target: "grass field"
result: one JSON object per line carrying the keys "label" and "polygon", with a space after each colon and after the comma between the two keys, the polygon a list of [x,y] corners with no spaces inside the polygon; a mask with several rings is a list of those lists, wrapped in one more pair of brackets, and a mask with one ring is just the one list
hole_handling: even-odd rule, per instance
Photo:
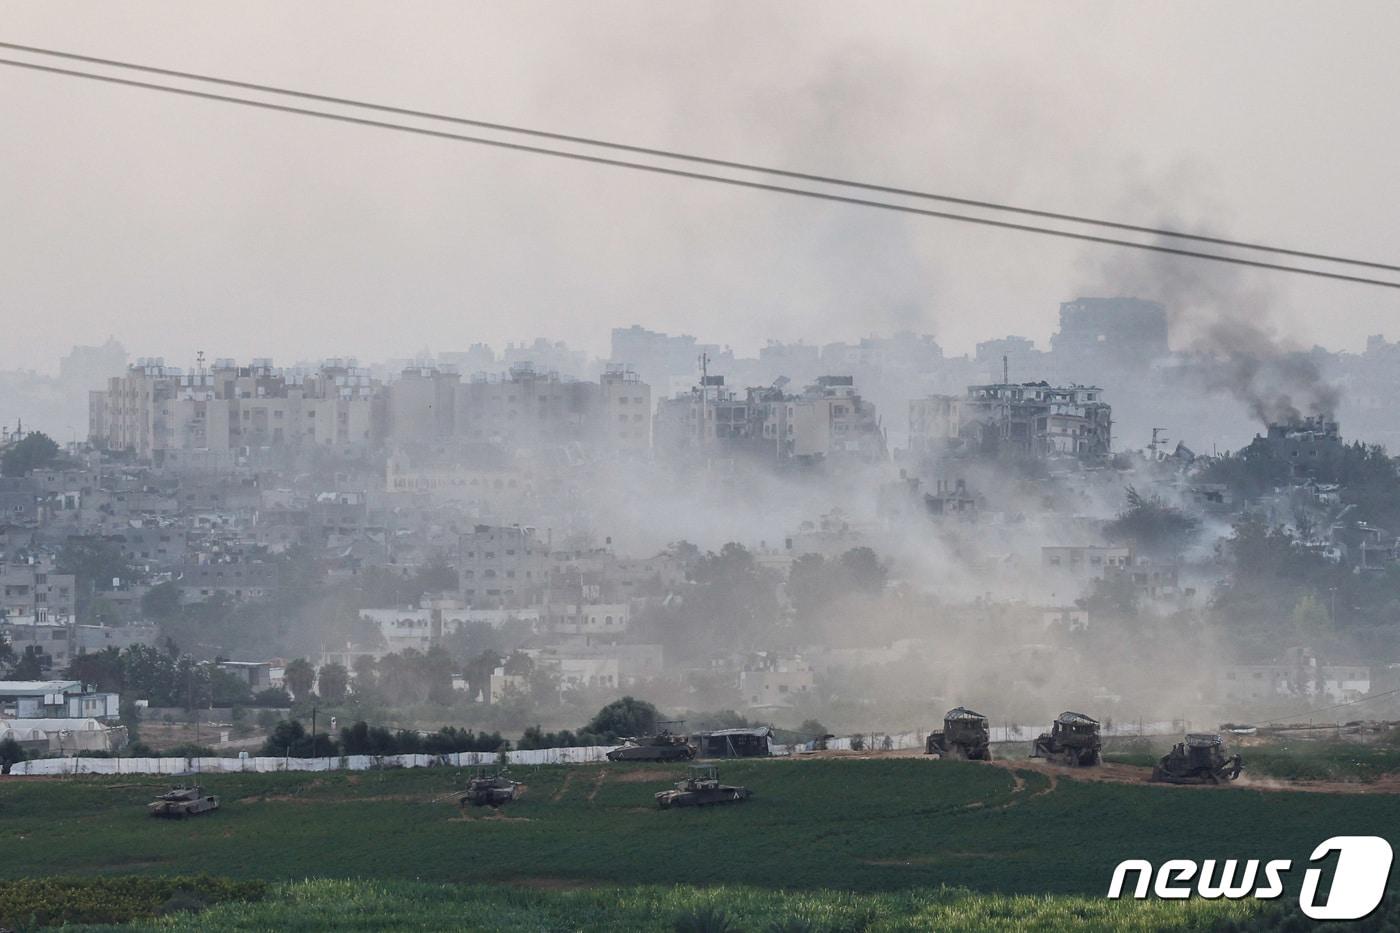
{"label": "grass field", "polygon": [[1089,783],[971,763],[900,760],[756,761],[724,765],[722,778],[754,788],[756,797],[743,805],[701,810],[657,811],[651,797],[682,769],[652,765],[517,768],[513,776],[528,783],[527,795],[497,815],[485,810],[461,815],[451,794],[465,784],[465,773],[443,768],[344,774],[209,775],[205,787],[224,798],[221,811],[196,819],[168,823],[147,818],[143,804],[165,786],[158,779],[123,777],[0,781],[0,877],[203,872],[238,879],[366,878],[440,882],[511,882],[527,884],[737,884],[769,889],[886,892],[953,886],[997,894],[1103,895],[1115,863],[1126,858],[1305,858],[1316,844],[1329,836],[1400,826],[1400,796],[1315,794]]}
{"label": "grass field", "polygon": [[[1400,773],[1400,745],[1385,743],[1369,744],[1341,741],[1296,739],[1233,745],[1229,751],[1243,754],[1246,774],[1292,781],[1373,781],[1383,776]],[[1116,750],[1110,745],[1104,752],[1105,761],[1147,767],[1153,766],[1170,745],[1163,742],[1161,748],[1155,752],[1142,749]]]}
{"label": "grass field", "polygon": [[257,903],[227,903],[198,914],[184,914],[137,924],[138,929],[191,931],[286,930],[346,930],[449,929],[507,931],[622,930],[751,933],[837,933],[841,931],[1050,931],[1096,929],[1136,931],[1247,929],[1259,911],[1258,904],[1196,901],[1185,904],[1157,901],[1127,902],[1068,896],[987,895],[948,889],[872,894],[833,892],[784,892],[747,887],[640,886],[551,891],[480,885],[437,885],[415,882],[358,882],[322,880],[279,885]]}

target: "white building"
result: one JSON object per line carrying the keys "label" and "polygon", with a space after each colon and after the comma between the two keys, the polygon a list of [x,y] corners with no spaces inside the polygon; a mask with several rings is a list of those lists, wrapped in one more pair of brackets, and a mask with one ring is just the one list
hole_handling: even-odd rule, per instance
{"label": "white building", "polygon": [[103,693],[87,691],[82,683],[75,681],[0,681],[0,715],[14,719],[83,718],[113,719],[119,716],[119,695],[115,693]]}

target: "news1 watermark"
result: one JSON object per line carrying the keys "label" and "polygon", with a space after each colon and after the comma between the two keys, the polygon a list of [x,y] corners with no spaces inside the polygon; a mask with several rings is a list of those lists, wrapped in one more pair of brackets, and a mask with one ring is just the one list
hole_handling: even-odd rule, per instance
{"label": "news1 watermark", "polygon": [[[1273,899],[1285,894],[1285,877],[1293,868],[1292,860],[1214,860],[1172,859],[1155,866],[1143,859],[1128,859],[1115,866],[1107,898],[1121,899],[1131,876],[1133,885],[1127,895],[1140,900],[1151,894],[1163,899],[1185,899],[1194,896],[1209,899]],[[1318,920],[1360,920],[1375,910],[1384,897],[1393,860],[1393,849],[1386,839],[1375,836],[1333,836],[1314,848],[1308,864],[1325,862],[1335,851],[1337,855],[1328,886],[1320,884],[1328,869],[1321,865],[1306,867],[1299,896],[1299,907],[1308,918]],[[1319,888],[1326,890],[1325,903],[1319,903]]]}

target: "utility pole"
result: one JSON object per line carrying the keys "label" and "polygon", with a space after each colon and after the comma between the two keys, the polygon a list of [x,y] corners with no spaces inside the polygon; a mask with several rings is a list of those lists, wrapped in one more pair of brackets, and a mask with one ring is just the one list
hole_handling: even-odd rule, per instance
{"label": "utility pole", "polygon": [[317,708],[313,705],[312,718],[311,743],[312,758],[318,757],[316,753],[317,712]]}
{"label": "utility pole", "polygon": [[708,354],[702,352],[698,359],[702,373],[701,386],[701,415],[699,425],[699,443],[702,450],[707,446],[708,396],[708,365],[709,359]]}

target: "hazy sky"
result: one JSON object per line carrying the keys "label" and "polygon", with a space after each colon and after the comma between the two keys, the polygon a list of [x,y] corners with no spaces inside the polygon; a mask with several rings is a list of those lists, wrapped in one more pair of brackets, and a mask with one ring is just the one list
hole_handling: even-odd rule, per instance
{"label": "hazy sky", "polygon": [[[0,39],[450,113],[1141,223],[1165,223],[1307,249],[1398,262],[1400,3],[1238,3],[681,4],[619,3],[20,3],[0,1]],[[380,358],[550,335],[605,354],[610,326],[634,322],[753,350],[769,337],[823,342],[904,328],[933,333],[952,352],[1006,332],[1047,339],[1062,299],[1131,290],[1170,302],[1169,288],[1136,277],[1115,250],[557,161],[0,68],[0,367],[50,368],[70,344],[118,336],[132,352],[188,365],[198,348],[216,356]],[[1400,293],[1251,272],[1244,283],[1267,291],[1276,329],[1298,343],[1357,349],[1369,332],[1400,336]]]}

